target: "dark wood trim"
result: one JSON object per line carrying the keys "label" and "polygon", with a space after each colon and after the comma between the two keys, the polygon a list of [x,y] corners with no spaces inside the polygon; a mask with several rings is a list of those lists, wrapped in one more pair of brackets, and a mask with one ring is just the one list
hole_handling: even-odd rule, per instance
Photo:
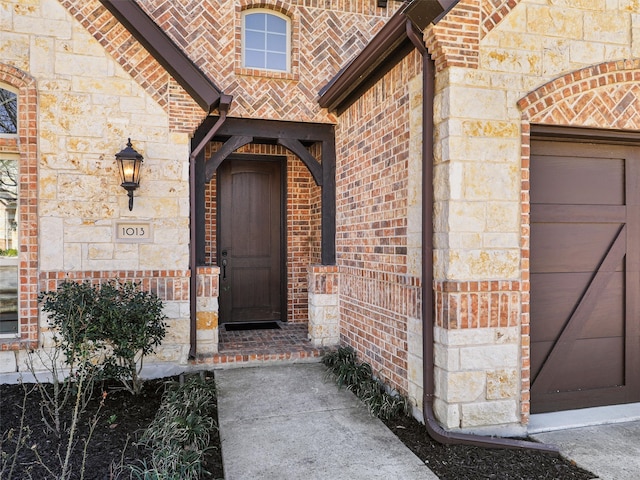
{"label": "dark wood trim", "polygon": [[617,145],[637,145],[640,141],[640,131],[605,129],[548,125],[531,124],[531,131],[530,135],[532,139],[550,140],[559,141],[583,141],[586,143],[603,143]]}
{"label": "dark wood trim", "polygon": [[125,0],[100,0],[103,6],[109,10],[116,18],[151,54],[193,98],[208,114],[217,107],[222,92],[165,33],[138,5],[135,1]]}
{"label": "dark wood trim", "polygon": [[366,81],[379,65],[386,61],[390,54],[396,50],[400,44],[407,40],[405,28],[406,17],[402,13],[400,8],[365,48],[324,87],[320,91],[319,103],[321,107],[334,111],[338,109],[343,101],[354,91]]}
{"label": "dark wood trim", "polygon": [[[220,164],[240,147],[249,143],[266,144],[280,144],[299,157],[308,169],[316,182],[322,189],[321,195],[322,207],[321,230],[321,260],[323,265],[334,265],[336,259],[335,246],[336,226],[335,222],[336,212],[336,194],[335,179],[336,165],[335,126],[327,124],[302,123],[236,118],[227,118],[217,131],[211,140],[224,143],[222,148],[206,161],[196,163],[196,175],[203,188],[196,188],[196,202],[204,204],[204,184],[210,180]],[[191,145],[197,144],[216,123],[218,118],[214,116],[208,116],[201,125],[195,135]],[[204,232],[198,231],[196,258],[204,260]],[[309,152],[306,147],[315,143],[321,143],[321,161],[316,160]],[[198,212],[195,221],[204,225],[204,212]]]}
{"label": "dark wood trim", "polygon": [[277,142],[298,156],[308,169],[315,181],[316,185],[323,186],[322,170],[322,166],[309,152],[302,144],[299,140],[287,138],[279,138]]}
{"label": "dark wood trim", "polygon": [[417,26],[420,32],[431,23],[437,23],[459,0],[413,0],[398,10],[360,53],[348,64],[340,70],[336,76],[319,91],[319,105],[332,111],[342,112],[387,72],[401,61],[414,47],[407,34],[406,21],[410,20]]}
{"label": "dark wood trim", "polygon": [[322,142],[322,174],[323,178],[321,195],[322,201],[321,234],[321,260],[323,265],[335,265],[336,261],[336,180],[336,156],[335,141],[333,137]]}
{"label": "dark wood trim", "polygon": [[249,136],[233,136],[227,140],[219,150],[213,154],[210,158],[206,160],[205,169],[204,181],[209,182],[212,178],[220,164],[236,150],[241,147],[250,143],[253,141],[253,137]]}
{"label": "dark wood trim", "polygon": [[[278,139],[285,138],[296,139],[303,143],[313,143],[334,138],[335,125],[319,123],[309,123],[228,117],[223,125],[219,128],[214,139],[219,141],[221,137],[226,137],[240,135],[253,135],[255,143],[273,143]],[[208,116],[200,126],[198,130],[208,131],[217,121],[218,116]]]}

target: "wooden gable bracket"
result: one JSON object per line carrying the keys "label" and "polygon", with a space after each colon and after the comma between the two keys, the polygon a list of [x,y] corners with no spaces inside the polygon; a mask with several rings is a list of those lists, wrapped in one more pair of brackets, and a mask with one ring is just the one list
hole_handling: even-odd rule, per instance
{"label": "wooden gable bracket", "polygon": [[[335,186],[335,170],[336,158],[334,125],[316,124],[237,118],[227,118],[211,140],[223,143],[222,147],[209,158],[205,158],[204,153],[199,154],[196,161],[196,224],[198,228],[196,241],[198,264],[202,265],[205,261],[204,246],[204,202],[205,188],[217,169],[226,158],[239,148],[250,143],[278,144],[286,148],[299,157],[311,174],[316,184],[321,187],[321,204],[322,208],[321,229],[321,260],[323,265],[334,265],[336,256],[335,251],[335,235],[336,231],[335,218],[336,211]],[[192,145],[197,145],[217,121],[217,116],[208,116],[200,127],[192,140]],[[322,161],[315,159],[304,145],[321,143]]]}

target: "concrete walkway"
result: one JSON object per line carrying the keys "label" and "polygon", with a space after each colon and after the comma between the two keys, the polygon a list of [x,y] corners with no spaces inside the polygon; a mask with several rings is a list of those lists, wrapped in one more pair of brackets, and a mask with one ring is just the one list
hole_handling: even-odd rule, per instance
{"label": "concrete walkway", "polygon": [[545,443],[553,444],[559,447],[562,455],[574,461],[581,467],[593,473],[601,480],[640,480],[640,421],[617,423],[559,430],[531,435],[535,439]]}
{"label": "concrete walkway", "polygon": [[[371,417],[362,403],[350,392],[338,389],[333,380],[325,380],[325,367],[318,363],[305,363],[216,370],[220,431],[226,480],[403,479],[438,479],[380,420]],[[562,455],[603,480],[640,480],[640,403],[532,416],[530,435],[541,442],[558,446]],[[614,409],[618,417],[613,424],[603,424]],[[601,424],[581,427],[594,422]]]}
{"label": "concrete walkway", "polygon": [[226,480],[375,479],[438,479],[380,420],[371,417],[365,407],[350,391],[338,390],[334,382],[324,380],[325,367],[317,363],[220,370],[215,372],[218,395],[218,410],[224,467]]}

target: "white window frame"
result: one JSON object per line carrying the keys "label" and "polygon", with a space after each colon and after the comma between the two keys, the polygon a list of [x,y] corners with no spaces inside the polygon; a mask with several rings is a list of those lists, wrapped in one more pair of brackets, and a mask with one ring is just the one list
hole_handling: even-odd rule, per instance
{"label": "white window frame", "polygon": [[[291,73],[291,18],[274,10],[259,8],[254,8],[243,11],[241,20],[242,24],[242,66],[243,68],[274,72],[287,73]],[[282,70],[282,69],[263,67],[248,66],[246,63],[246,41],[245,43],[247,29],[246,28],[246,18],[253,14],[259,14],[270,15],[284,20],[286,25],[286,30],[285,34],[286,38],[286,51],[284,52],[286,56],[286,69]],[[267,53],[266,44],[263,51],[263,52]],[[277,53],[282,53],[279,50]]]}

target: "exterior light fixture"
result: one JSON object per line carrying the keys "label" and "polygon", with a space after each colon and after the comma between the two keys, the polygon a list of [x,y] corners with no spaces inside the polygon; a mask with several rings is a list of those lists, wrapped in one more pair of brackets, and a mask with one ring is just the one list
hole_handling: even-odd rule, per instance
{"label": "exterior light fixture", "polygon": [[140,173],[140,167],[144,157],[134,149],[133,150],[130,138],[128,140],[127,147],[115,155],[118,164],[121,180],[122,181],[121,186],[128,192],[129,200],[129,210],[131,211],[133,207],[133,192],[139,187]]}

